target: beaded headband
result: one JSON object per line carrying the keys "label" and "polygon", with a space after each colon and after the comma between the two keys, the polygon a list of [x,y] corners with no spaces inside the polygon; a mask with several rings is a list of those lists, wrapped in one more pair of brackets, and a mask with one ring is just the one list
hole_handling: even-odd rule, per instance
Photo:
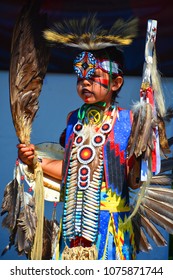
{"label": "beaded headband", "polygon": [[116,75],[121,74],[122,74],[122,70],[120,69],[118,64],[107,59],[96,59],[92,53],[90,52],[83,51],[75,58],[74,63],[74,70],[78,77],[83,79],[84,78],[88,79],[92,77],[94,74],[96,69],[100,69],[107,73],[116,74]]}

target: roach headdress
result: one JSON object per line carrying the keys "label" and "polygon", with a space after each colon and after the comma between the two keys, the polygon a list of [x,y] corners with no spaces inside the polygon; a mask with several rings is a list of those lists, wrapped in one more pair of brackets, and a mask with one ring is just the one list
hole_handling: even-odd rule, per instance
{"label": "roach headdress", "polygon": [[74,19],[69,21],[65,20],[62,22],[55,24],[53,28],[48,30],[44,31],[44,37],[49,41],[53,43],[60,44],[67,46],[78,48],[86,51],[91,50],[96,50],[105,48],[111,46],[125,46],[131,44],[134,37],[136,37],[137,31],[137,20],[136,18],[126,21],[122,19],[118,19],[112,26],[109,30],[103,29],[95,15],[79,20]]}
{"label": "roach headdress", "polygon": [[109,30],[103,29],[95,15],[79,20],[74,20],[64,21],[60,23],[56,23],[53,28],[48,30],[44,31],[44,36],[49,42],[70,47],[81,49],[82,51],[76,58],[74,61],[74,70],[78,77],[82,79],[84,78],[89,79],[95,74],[95,70],[99,68],[105,72],[116,75],[123,75],[122,66],[121,51],[118,49],[122,46],[126,46],[132,43],[133,38],[136,36],[137,30],[137,20],[136,18],[126,21],[119,19],[115,22]]}

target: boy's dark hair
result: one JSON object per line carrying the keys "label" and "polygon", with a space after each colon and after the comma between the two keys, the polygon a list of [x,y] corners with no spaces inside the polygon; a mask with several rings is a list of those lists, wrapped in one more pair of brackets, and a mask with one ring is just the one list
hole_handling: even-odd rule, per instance
{"label": "boy's dark hair", "polygon": [[92,50],[90,51],[94,56],[96,58],[100,59],[105,58],[111,61],[113,61],[117,63],[118,64],[121,71],[120,70],[120,75],[124,74],[123,73],[124,58],[123,55],[122,51],[118,49],[114,46],[110,46],[112,47],[107,47],[103,49],[96,50]]}
{"label": "boy's dark hair", "polygon": [[[120,69],[119,74],[121,76],[123,76],[123,72],[124,62],[123,52],[119,49],[116,48],[116,46],[110,46],[112,47],[107,47],[103,49],[96,50],[92,50],[90,51],[94,56],[95,58],[100,59],[108,59],[108,60],[116,62],[119,66]],[[117,91],[113,92],[112,97],[113,104],[118,96],[119,91],[120,91],[123,84],[122,84],[120,88]],[[117,74],[112,74],[112,79],[116,78],[117,76]],[[123,81],[124,83],[124,80]]]}

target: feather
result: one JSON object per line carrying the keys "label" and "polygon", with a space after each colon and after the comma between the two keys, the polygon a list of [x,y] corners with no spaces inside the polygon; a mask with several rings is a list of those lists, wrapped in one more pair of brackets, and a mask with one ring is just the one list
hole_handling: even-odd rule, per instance
{"label": "feather", "polygon": [[157,246],[166,246],[167,244],[166,240],[164,238],[157,228],[153,224],[148,218],[141,214],[140,217],[141,215],[141,225],[145,230],[146,232],[153,240]]}
{"label": "feather", "polygon": [[4,249],[1,254],[2,257],[7,251],[11,249],[11,247],[15,244],[15,240],[16,236],[17,227],[15,227],[9,237],[9,243]]}
{"label": "feather", "polygon": [[[151,186],[148,186],[145,190],[145,192],[141,199],[139,207],[137,212],[133,215],[131,214],[134,231],[134,234],[138,234],[135,237],[135,241],[139,250],[143,250],[147,248],[146,243],[145,243],[148,234],[152,240],[155,242],[157,246],[166,246],[167,244],[165,239],[162,235],[157,227],[157,225],[165,229],[168,233],[173,234],[173,190],[168,188]],[[134,213],[134,205],[131,205],[131,212]],[[141,231],[142,228],[145,231]],[[158,176],[153,176],[156,177]]]}
{"label": "feather", "polygon": [[145,161],[147,159],[148,159],[154,147],[153,140],[153,133],[152,129],[154,124],[151,104],[141,101],[134,104],[133,108],[134,114],[134,118],[133,120],[131,134],[129,138],[127,149],[129,159],[134,153],[136,157],[138,157],[142,154],[144,154]]}
{"label": "feather", "polygon": [[162,150],[164,154],[169,154],[171,152],[169,148],[169,145],[168,140],[166,136],[166,131],[165,124],[163,118],[162,118],[158,116],[158,129],[159,133],[160,147]]}
{"label": "feather", "polygon": [[140,209],[141,211],[148,219],[152,221],[156,224],[160,226],[165,229],[168,233],[173,234],[173,220],[170,219],[158,213],[144,205],[140,205]]}
{"label": "feather", "polygon": [[58,223],[56,220],[52,220],[50,221],[45,218],[44,221],[44,229],[43,242],[43,246],[42,259],[45,260],[52,259],[52,257],[54,253],[55,248],[53,247],[56,247],[57,243],[59,228]]}
{"label": "feather", "polygon": [[41,36],[41,32],[45,27],[45,15],[40,15],[38,11],[39,8],[37,4],[33,5],[31,0],[30,4],[24,6],[15,25],[12,38],[11,49],[10,72],[10,101],[12,117],[17,136],[19,138],[20,142],[28,144],[30,141],[31,126],[38,109],[38,98],[42,87],[43,79],[45,75],[47,67],[49,55],[48,54],[48,50]]}
{"label": "feather", "polygon": [[15,179],[10,182],[7,185],[4,191],[4,195],[2,204],[1,209],[2,207],[1,216],[7,213],[6,217],[2,220],[2,226],[5,227],[10,230],[9,243],[4,249],[1,254],[2,255],[4,255],[15,243],[17,228],[17,219],[19,215],[21,202],[20,203],[20,198],[18,190],[18,183],[16,179]]}
{"label": "feather", "polygon": [[15,179],[10,182],[7,185],[4,191],[4,196],[3,198],[1,216],[7,213],[6,217],[3,219],[2,224],[3,227],[6,227],[12,231],[15,227],[17,222],[17,219],[19,214],[20,206],[20,202],[18,190],[18,183],[16,179]]}
{"label": "feather", "polygon": [[40,143],[36,145],[35,144],[36,151],[39,157],[55,159],[57,159],[59,160],[64,158],[64,149],[59,143],[53,142],[42,142],[44,143]]}
{"label": "feather", "polygon": [[43,260],[47,260],[51,259],[51,237],[52,229],[52,225],[49,220],[48,221],[45,217],[44,221],[44,225],[43,238],[43,245],[42,258]]}
{"label": "feather", "polygon": [[136,217],[132,219],[132,223],[134,234],[135,242],[137,253],[142,252],[147,252],[153,248],[151,246],[147,239],[146,235],[143,230],[140,224],[139,219],[139,217],[137,221],[137,217],[135,216]]}
{"label": "feather", "polygon": [[136,36],[137,30],[137,19],[134,19],[126,21],[120,19],[114,23],[112,27],[108,30],[102,29],[102,27],[97,19],[95,15],[84,18],[80,20],[75,20],[73,19],[68,21],[66,20],[61,23],[56,23],[53,28],[44,31],[44,36],[48,41],[53,42],[57,44],[65,44],[63,45],[79,48],[83,50],[92,50],[101,49],[109,46],[118,45],[128,45],[132,43],[132,39]]}
{"label": "feather", "polygon": [[160,77],[160,73],[157,68],[157,64],[156,49],[154,44],[153,49],[153,60],[152,64],[148,63],[148,66],[151,67],[151,75],[152,87],[154,92],[154,96],[155,100],[156,108],[158,115],[162,118],[164,117],[166,113],[165,102],[163,95],[162,85]]}
{"label": "feather", "polygon": [[[142,240],[144,240],[144,236],[145,236],[145,242],[146,244],[147,236],[146,234],[148,234],[152,240],[156,243],[157,246],[166,246],[167,244],[166,240],[165,239],[153,223],[146,217],[140,213],[140,210],[133,221],[133,227],[135,223],[136,224],[138,225],[138,231],[140,231],[140,236],[142,233]],[[148,250],[153,249],[149,246],[151,246],[148,241],[147,248]],[[140,246],[140,252],[145,250],[141,248],[145,246]],[[138,242],[141,243],[140,237]],[[140,229],[143,229],[141,232]],[[143,244],[144,242],[144,241],[142,242]],[[139,247],[139,244],[138,245]],[[146,252],[146,249],[145,251]]]}
{"label": "feather", "polygon": [[154,199],[150,197],[145,196],[142,202],[142,205],[144,205],[148,207],[149,209],[153,210],[159,214],[160,214],[173,220],[173,205],[169,204],[170,203],[165,203],[165,202]]}
{"label": "feather", "polygon": [[155,185],[170,186],[172,183],[173,179],[173,175],[171,174],[163,174],[161,175],[157,175],[152,177],[150,183],[151,185]]}
{"label": "feather", "polygon": [[[38,100],[42,87],[44,77],[46,73],[49,57],[49,51],[46,45],[46,42],[42,36],[42,32],[46,27],[46,15],[40,14],[39,10],[41,1],[35,1],[33,0],[24,5],[14,27],[11,48],[10,71],[10,103],[13,122],[16,132],[17,137],[21,143],[29,144],[32,126],[33,121],[39,108],[39,104]],[[34,213],[30,204],[24,202],[23,193],[19,186],[18,193],[23,207],[18,218],[19,218],[17,226],[18,238],[17,245],[21,251],[28,251],[32,244],[34,232],[35,229],[34,244],[33,244],[31,259],[40,259],[42,252],[42,239],[43,227],[44,205],[43,182],[43,173],[40,165],[37,160],[37,154],[35,154],[34,161],[34,176],[35,180],[34,197],[35,206]],[[35,213],[37,218],[37,226],[35,227]]]}
{"label": "feather", "polygon": [[156,199],[156,200],[171,204],[173,204],[173,190],[171,189],[159,187],[148,187],[146,190],[145,195],[150,197],[151,198]]}
{"label": "feather", "polygon": [[132,126],[131,133],[128,143],[127,150],[129,158],[132,156],[136,147],[138,136],[140,133],[140,129],[142,125],[143,127],[144,117],[144,113],[145,109],[144,108],[146,104],[143,102],[137,102],[133,107],[134,115],[133,122]]}
{"label": "feather", "polygon": [[23,251],[27,254],[29,254],[31,251],[32,245],[33,245],[36,227],[37,222],[37,218],[35,213],[34,204],[34,199],[31,197],[28,204],[25,204],[19,216],[17,226],[18,226],[17,241],[17,245],[19,253],[20,253]]}
{"label": "feather", "polygon": [[148,102],[146,105],[146,114],[145,121],[141,130],[138,140],[136,144],[136,147],[134,152],[136,156],[137,157],[141,155],[142,153],[146,151],[146,149],[149,137],[150,137],[151,124],[152,118],[152,109],[150,104]]}
{"label": "feather", "polygon": [[173,166],[173,157],[169,157],[171,158],[163,159],[161,162],[161,168],[160,173],[166,172],[167,171],[171,171]]}

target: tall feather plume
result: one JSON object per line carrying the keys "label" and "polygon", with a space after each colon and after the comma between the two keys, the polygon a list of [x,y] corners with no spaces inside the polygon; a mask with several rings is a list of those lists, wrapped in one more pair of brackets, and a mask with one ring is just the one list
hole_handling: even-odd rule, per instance
{"label": "tall feather plume", "polygon": [[41,32],[46,26],[46,19],[45,15],[39,15],[39,1],[31,1],[26,5],[24,6],[17,20],[14,28],[11,46],[10,75],[10,101],[12,117],[17,136],[21,142],[26,144],[30,143],[30,136],[32,127],[32,123],[38,110],[38,99],[42,87],[43,79],[46,73],[49,56],[48,51]]}
{"label": "tall feather plume", "polygon": [[[42,36],[42,32],[46,27],[46,15],[42,14],[39,12],[41,1],[35,1],[33,0],[24,5],[17,20],[14,28],[11,46],[10,75],[10,103],[13,122],[19,141],[27,145],[30,143],[30,139],[33,121],[39,108],[39,103],[38,99],[41,91],[44,77],[46,73],[49,59],[49,50],[43,37]],[[28,252],[30,246],[31,248],[30,259],[41,259],[42,253],[43,220],[44,214],[44,201],[43,178],[43,173],[40,165],[37,160],[37,154],[35,154],[34,161],[34,178],[35,176],[34,201],[35,207],[34,209],[37,221],[35,229],[34,215],[31,215],[32,209],[29,205],[23,205],[23,211],[20,212],[17,231],[18,235],[18,242],[19,250]],[[19,186],[18,190],[21,201],[23,201]],[[19,167],[16,167],[16,174],[21,172]],[[32,234],[28,232],[32,229]],[[18,176],[18,180],[20,181],[20,176]]]}
{"label": "tall feather plume", "polygon": [[136,37],[137,31],[137,24],[138,20],[136,18],[126,21],[122,19],[117,20],[109,30],[103,29],[99,22],[96,18],[96,15],[86,17],[79,20],[74,19],[70,20],[65,20],[60,23],[56,23],[53,28],[44,31],[44,37],[49,41],[53,43],[79,48],[83,50],[92,50],[101,49],[106,47],[115,45],[116,46],[124,45],[128,45],[132,43],[133,38]]}

